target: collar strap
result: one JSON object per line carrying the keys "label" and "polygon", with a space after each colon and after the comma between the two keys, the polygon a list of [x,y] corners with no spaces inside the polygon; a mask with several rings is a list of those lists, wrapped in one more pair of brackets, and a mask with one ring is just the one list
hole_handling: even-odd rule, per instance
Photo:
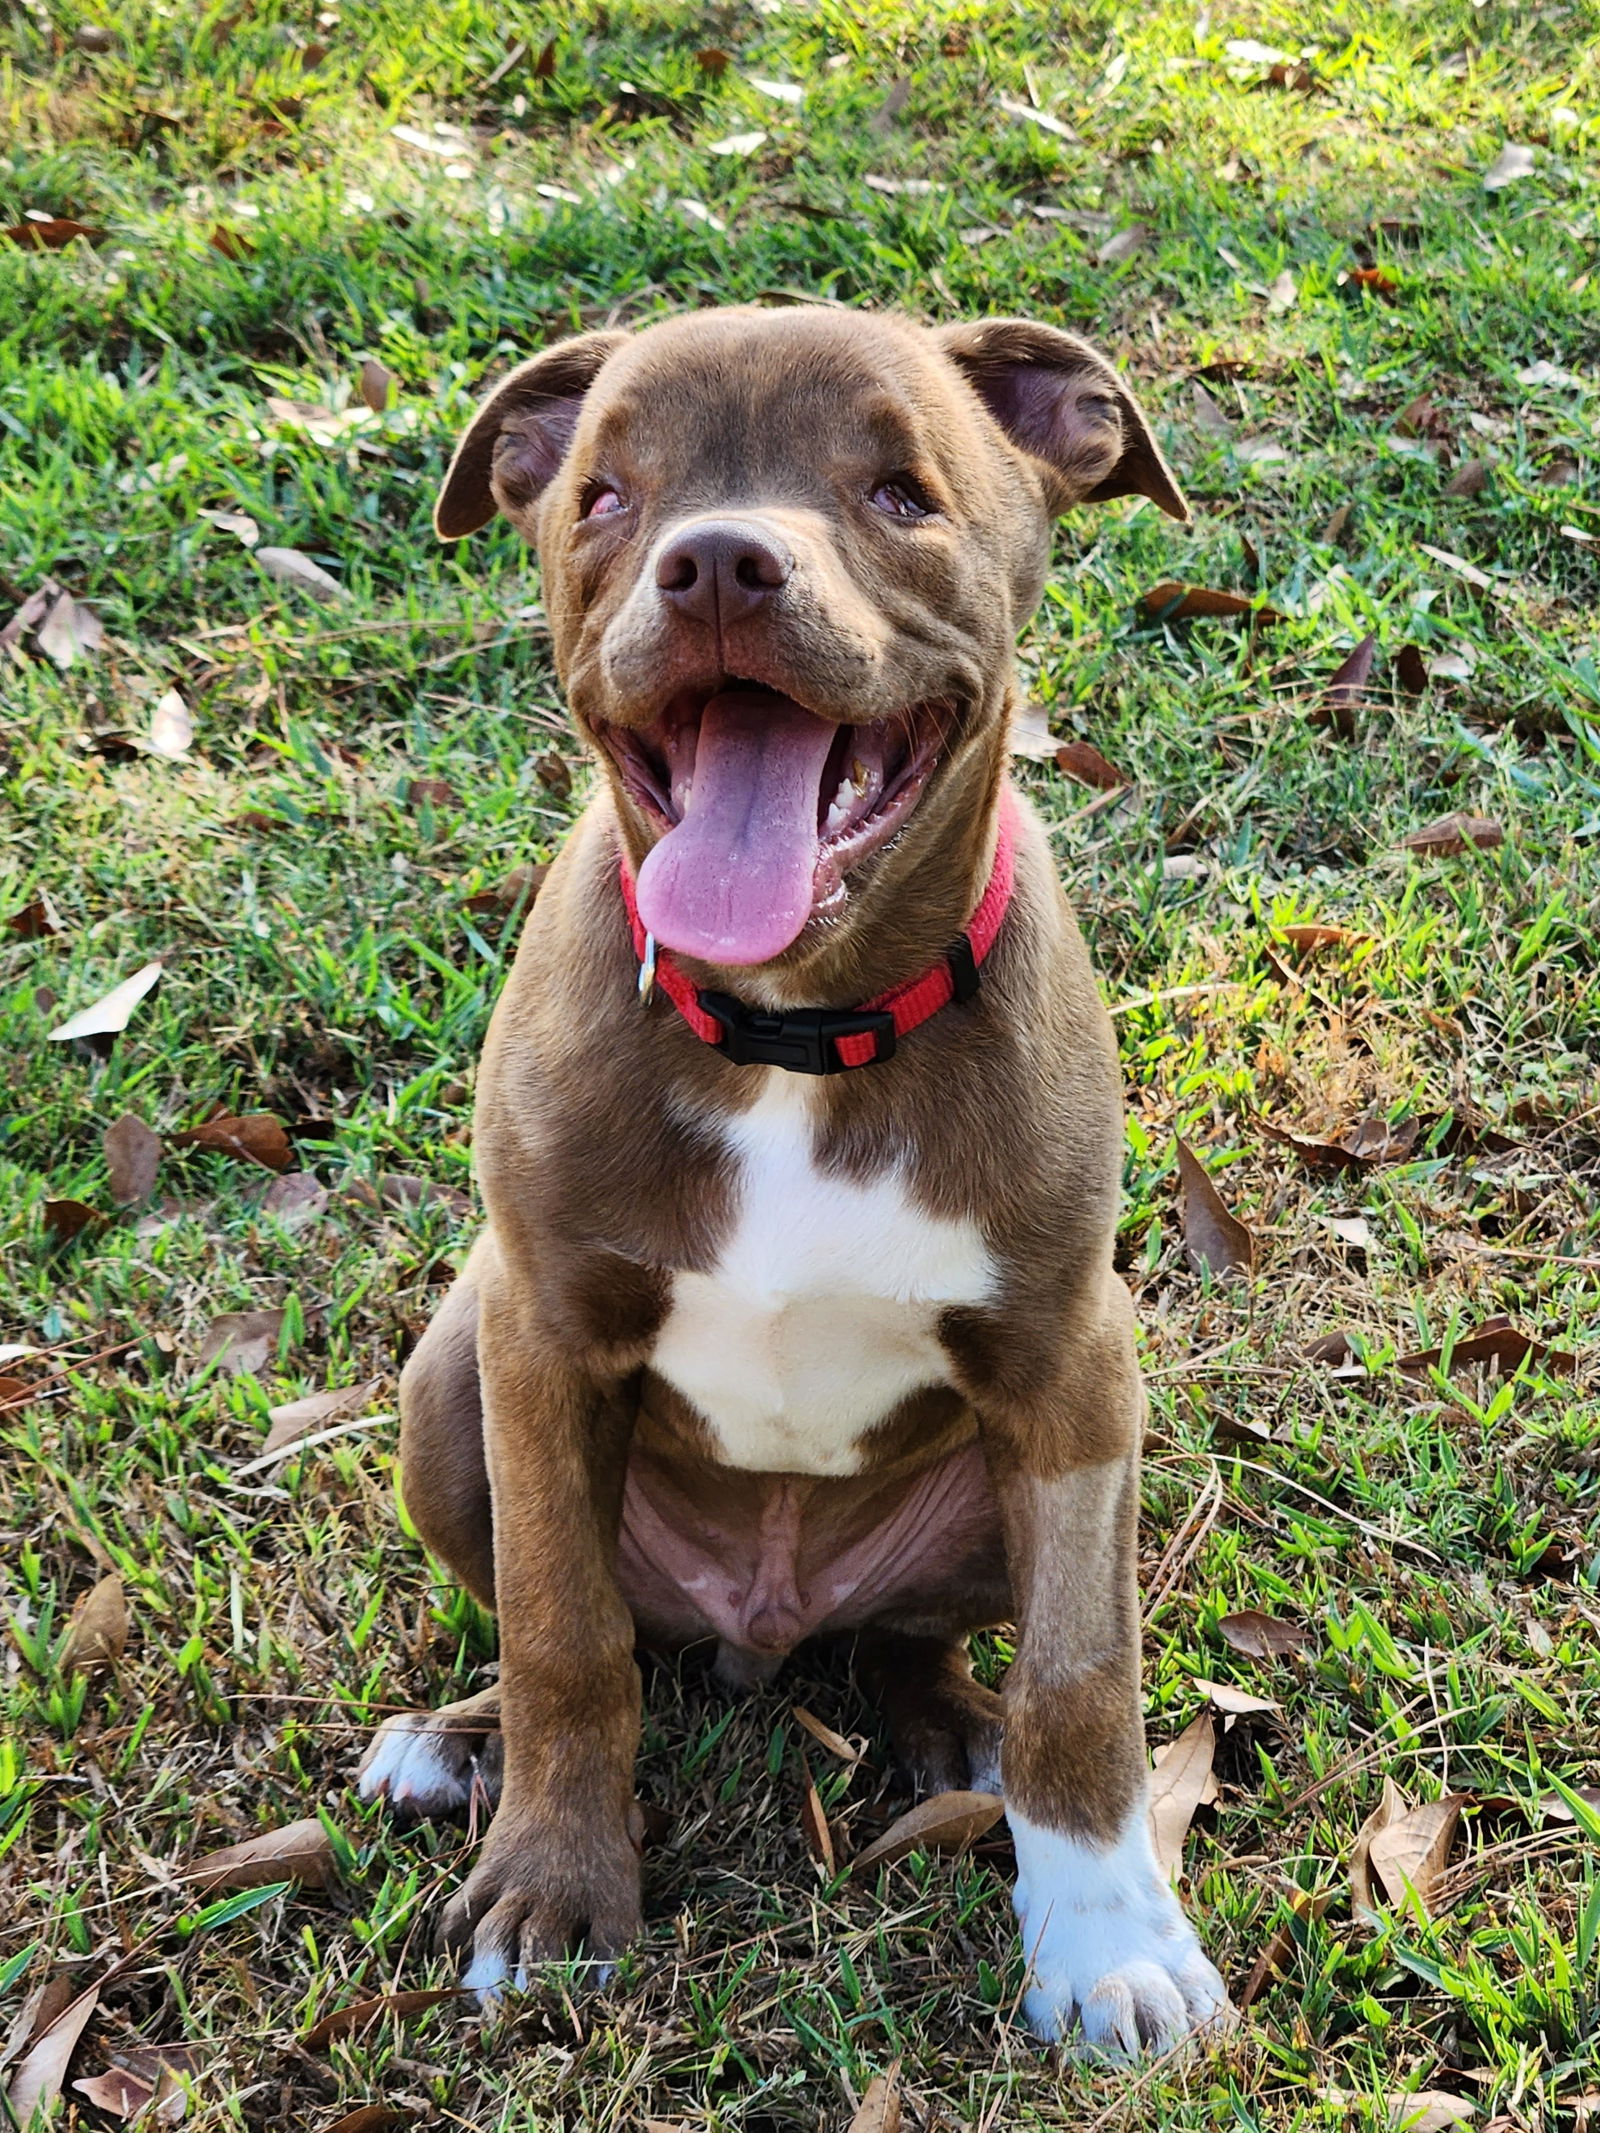
{"label": "collar strap", "polygon": [[894,1056],[897,1042],[950,1002],[969,1002],[980,988],[979,972],[1000,931],[1014,890],[1016,801],[1009,786],[1002,792],[994,863],[986,889],[968,925],[938,962],[916,978],[878,995],[853,1010],[803,1009],[771,1012],[755,1009],[728,994],[698,989],[667,950],[659,950],[641,922],[626,856],[619,865],[621,890],[640,970],[639,993],[646,1002],[659,987],[701,1041],[721,1049],[733,1063],[771,1065],[802,1073],[823,1074],[883,1063]]}

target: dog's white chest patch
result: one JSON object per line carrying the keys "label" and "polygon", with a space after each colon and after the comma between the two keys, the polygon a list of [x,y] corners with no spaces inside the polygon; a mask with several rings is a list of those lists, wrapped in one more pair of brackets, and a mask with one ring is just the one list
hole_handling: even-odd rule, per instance
{"label": "dog's white chest patch", "polygon": [[948,1379],[947,1361],[936,1332],[941,1312],[950,1305],[983,1303],[995,1290],[996,1271],[976,1223],[935,1218],[915,1206],[898,1171],[861,1183],[820,1171],[813,1158],[812,1083],[775,1067],[756,1105],[729,1124],[727,1135],[739,1165],[735,1224],[713,1271],[675,1274],[669,1311],[657,1337],[651,1367],[689,1400],[716,1433],[727,1464],[752,1470],[838,1476],[858,1471],[860,1438],[911,1392]]}

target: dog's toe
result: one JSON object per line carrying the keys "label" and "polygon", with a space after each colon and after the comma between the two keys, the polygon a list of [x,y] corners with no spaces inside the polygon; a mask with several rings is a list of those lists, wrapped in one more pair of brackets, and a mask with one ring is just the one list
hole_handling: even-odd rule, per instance
{"label": "dog's toe", "polygon": [[356,1784],[364,1800],[384,1798],[399,1817],[408,1821],[446,1819],[467,1812],[476,1784],[486,1806],[492,1808],[500,1791],[501,1741],[498,1731],[469,1727],[447,1710],[435,1712],[407,1713],[387,1720],[378,1730],[363,1759]]}

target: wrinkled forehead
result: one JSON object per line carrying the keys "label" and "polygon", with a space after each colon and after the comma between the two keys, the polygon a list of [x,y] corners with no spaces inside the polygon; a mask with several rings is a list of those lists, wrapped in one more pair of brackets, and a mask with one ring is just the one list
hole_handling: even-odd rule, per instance
{"label": "wrinkled forehead", "polygon": [[953,451],[982,449],[974,403],[950,365],[918,330],[862,314],[785,310],[704,313],[664,322],[639,334],[606,365],[586,407],[578,442],[580,458],[615,461],[667,481],[691,481],[698,488],[756,485],[807,486],[841,464],[890,472],[918,466],[941,467]]}

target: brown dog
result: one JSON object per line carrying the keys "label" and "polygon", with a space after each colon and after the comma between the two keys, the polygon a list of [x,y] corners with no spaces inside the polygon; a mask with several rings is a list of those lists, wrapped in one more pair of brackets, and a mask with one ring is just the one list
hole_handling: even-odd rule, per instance
{"label": "brown dog", "polygon": [[[605,777],[546,882],[488,1034],[475,1129],[487,1228],[402,1379],[404,1499],[428,1545],[500,1620],[499,1691],[380,1731],[363,1767],[364,1790],[428,1814],[465,1799],[484,1720],[499,1712],[504,1791],[480,1861],[444,1920],[485,1994],[581,1941],[603,1958],[641,1929],[632,1768],[640,1720],[635,1638],[668,1648],[715,1637],[725,1680],[761,1681],[808,1635],[852,1631],[902,1758],[926,1786],[1005,1784],[1034,2028],[1111,2050],[1165,2045],[1226,2018],[1227,1999],[1155,1861],[1147,1826],[1135,1545],[1142,1413],[1129,1295],[1111,1267],[1122,1138],[1118,1066],[1109,1024],[1040,827],[1006,783],[1015,635],[1042,590],[1052,516],[1076,501],[1141,493],[1180,519],[1186,506],[1135,402],[1105,362],[1068,334],[1010,319],[931,331],[876,315],[722,310],[557,344],[511,374],[478,412],[447,474],[436,525],[454,540],[504,512],[539,553],[558,670]],[[1012,1619],[1021,1635],[1001,1699],[971,1680],[967,1632]]]}

